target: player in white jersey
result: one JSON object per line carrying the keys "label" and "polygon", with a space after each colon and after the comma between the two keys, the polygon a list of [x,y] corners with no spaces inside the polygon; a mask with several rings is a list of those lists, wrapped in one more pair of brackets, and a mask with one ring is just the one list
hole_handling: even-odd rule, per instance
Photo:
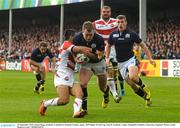
{"label": "player in white jersey", "polygon": [[[82,97],[83,95],[82,90],[80,86],[76,81],[75,83],[74,73],[75,63],[76,57],[75,59],[74,54],[79,53],[87,54],[91,52],[92,50],[89,48],[81,46],[76,46],[72,43],[75,32],[75,31],[70,29],[65,31],[65,41],[64,42],[60,48],[59,52],[58,61],[57,71],[54,78],[54,84],[57,90],[58,97],[51,99],[47,100],[43,100],[40,106],[39,111],[40,115],[43,116],[44,116],[48,106],[56,106],[65,105],[69,102],[70,96],[71,95],[75,97],[73,106],[74,108],[74,112],[73,117],[76,118],[83,117],[84,115],[81,110],[82,101]],[[78,61],[77,59],[78,63],[80,63],[79,59]]]}
{"label": "player in white jersey", "polygon": [[[97,34],[101,35],[104,39],[105,40],[105,44],[107,44],[107,41],[109,37],[110,33],[116,29],[117,29],[117,20],[114,18],[109,17],[111,16],[111,8],[108,6],[103,6],[101,10],[101,14],[102,18],[98,20],[94,21],[94,27],[97,33]],[[110,56],[112,61],[111,65],[106,65],[108,66],[107,73],[108,77],[107,79],[109,87],[115,101],[116,102],[118,103],[120,101],[121,97],[118,96],[117,90],[117,75],[116,75],[118,70],[117,69],[117,64],[114,63],[114,61],[116,57],[115,52],[111,52],[111,54]],[[113,51],[114,51],[114,50],[110,50]],[[113,49],[113,47],[111,48]],[[116,81],[114,81],[115,79]]]}

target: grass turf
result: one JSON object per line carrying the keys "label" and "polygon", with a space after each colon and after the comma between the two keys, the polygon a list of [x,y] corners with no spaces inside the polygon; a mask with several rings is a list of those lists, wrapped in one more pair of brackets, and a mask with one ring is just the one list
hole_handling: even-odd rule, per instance
{"label": "grass turf", "polygon": [[43,99],[47,99],[56,97],[56,90],[53,84],[53,75],[50,73],[47,74],[45,93],[39,95],[33,93],[33,88],[36,83],[35,76],[31,73],[27,73],[16,71],[4,71],[0,73],[0,123],[9,122],[30,122],[37,123],[41,122],[46,123],[109,123],[107,122],[116,123],[147,123],[151,122],[156,123],[163,122],[180,123],[180,104],[179,100],[180,96],[180,78],[152,78],[142,77],[144,83],[150,86],[152,93],[153,105],[149,108],[144,108],[144,100],[137,96],[126,83],[125,86],[125,95],[120,103],[115,103],[111,96],[110,100],[111,100],[107,108],[103,109],[101,106],[102,98],[102,94],[97,86],[95,77],[92,78],[88,86],[89,97],[88,98],[88,115],[80,119],[76,119],[72,118],[73,109],[72,105],[73,101],[72,97],[69,104],[65,106],[60,106],[56,107],[52,106],[48,108],[46,115],[47,116],[41,117],[38,112],[40,103]]}

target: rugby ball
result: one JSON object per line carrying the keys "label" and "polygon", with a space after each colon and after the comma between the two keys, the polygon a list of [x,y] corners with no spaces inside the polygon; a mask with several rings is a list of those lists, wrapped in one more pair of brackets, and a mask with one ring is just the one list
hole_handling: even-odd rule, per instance
{"label": "rugby ball", "polygon": [[76,57],[77,59],[78,60],[82,62],[88,62],[89,60],[89,59],[86,55],[82,53],[78,53]]}

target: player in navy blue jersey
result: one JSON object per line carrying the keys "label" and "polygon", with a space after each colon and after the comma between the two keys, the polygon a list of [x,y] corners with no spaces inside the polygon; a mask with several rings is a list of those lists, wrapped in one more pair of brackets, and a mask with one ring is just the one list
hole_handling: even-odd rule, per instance
{"label": "player in navy blue jersey", "polygon": [[109,63],[109,59],[108,59],[110,51],[111,46],[114,45],[115,47],[116,54],[116,58],[118,62],[118,67],[120,71],[123,78],[132,88],[135,92],[136,94],[145,99],[146,103],[145,102],[146,106],[150,106],[152,104],[150,92],[149,88],[144,84],[138,75],[138,68],[136,59],[134,55],[133,48],[134,42],[142,48],[149,59],[151,64],[154,66],[156,66],[156,64],[151,55],[151,54],[146,45],[140,38],[137,33],[134,32],[127,28],[127,24],[126,17],[125,15],[120,15],[117,17],[118,23],[118,29],[112,32],[110,35],[107,48],[106,57],[106,62]]}
{"label": "player in navy blue jersey", "polygon": [[82,108],[86,114],[87,110],[87,99],[88,95],[87,90],[87,85],[93,74],[94,74],[97,76],[98,80],[98,84],[100,89],[104,94],[102,105],[103,108],[106,108],[108,104],[109,100],[109,87],[105,84],[107,84],[106,65],[104,57],[104,48],[105,50],[104,42],[103,38],[100,35],[96,34],[92,24],[90,21],[85,21],[82,27],[82,32],[78,33],[74,38],[74,39],[73,43],[78,46],[85,46],[91,48],[92,48],[92,53],[88,55],[89,59],[90,59],[89,62],[82,64],[81,65],[79,73],[80,81],[81,86],[83,91],[83,97]]}
{"label": "player in navy blue jersey", "polygon": [[47,42],[43,41],[41,41],[39,47],[33,50],[32,55],[31,53],[30,64],[31,68],[34,72],[34,73],[36,76],[37,82],[38,80],[37,84],[34,88],[34,92],[38,93],[39,95],[40,91],[44,91],[44,86],[46,74],[45,69],[45,65],[44,67],[43,60],[47,57],[49,57],[52,62],[52,69],[51,67],[52,72],[55,72],[55,69],[56,61],[54,56],[47,47]]}

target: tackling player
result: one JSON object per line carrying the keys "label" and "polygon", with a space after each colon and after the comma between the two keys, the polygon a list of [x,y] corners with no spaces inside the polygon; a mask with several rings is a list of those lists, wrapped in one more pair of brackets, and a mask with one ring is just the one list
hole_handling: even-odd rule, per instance
{"label": "tackling player", "polygon": [[65,31],[65,40],[61,47],[60,48],[59,52],[58,61],[57,71],[54,78],[54,84],[56,88],[58,96],[58,97],[51,99],[47,100],[43,100],[43,101],[40,106],[39,111],[40,115],[43,116],[44,116],[48,106],[59,106],[66,105],[68,102],[69,104],[70,96],[71,95],[75,97],[73,106],[74,110],[73,117],[76,118],[83,117],[84,115],[81,110],[82,102],[82,97],[83,95],[81,87],[77,82],[75,82],[74,70],[75,68],[75,62],[74,55],[72,54],[78,53],[82,53],[86,54],[92,51],[91,49],[86,47],[80,46],[76,46],[72,43],[75,32],[75,31],[70,29]]}

